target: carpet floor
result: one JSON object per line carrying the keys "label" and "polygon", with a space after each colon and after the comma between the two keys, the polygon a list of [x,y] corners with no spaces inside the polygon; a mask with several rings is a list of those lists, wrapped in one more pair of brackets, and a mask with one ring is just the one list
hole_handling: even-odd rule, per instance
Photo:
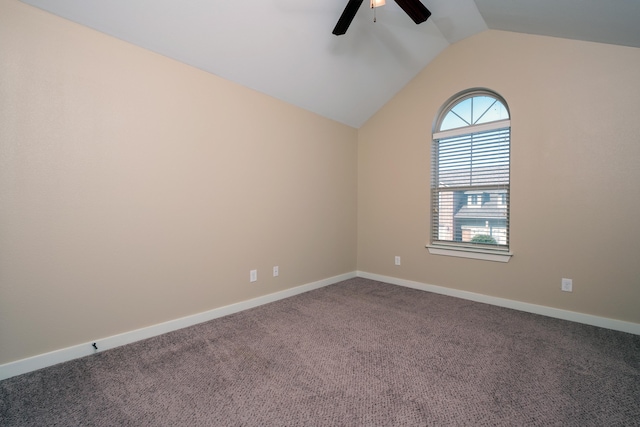
{"label": "carpet floor", "polygon": [[0,426],[491,426],[640,426],[640,336],[574,323],[364,279],[356,278],[198,325],[19,376],[0,382]]}

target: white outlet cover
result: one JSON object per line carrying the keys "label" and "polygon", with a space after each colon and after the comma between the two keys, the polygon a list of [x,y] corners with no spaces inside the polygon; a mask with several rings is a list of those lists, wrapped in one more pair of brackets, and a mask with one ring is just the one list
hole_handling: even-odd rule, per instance
{"label": "white outlet cover", "polygon": [[256,282],[257,280],[257,270],[251,270],[250,273],[250,282]]}
{"label": "white outlet cover", "polygon": [[567,292],[572,292],[572,279],[563,278],[561,282],[561,290]]}

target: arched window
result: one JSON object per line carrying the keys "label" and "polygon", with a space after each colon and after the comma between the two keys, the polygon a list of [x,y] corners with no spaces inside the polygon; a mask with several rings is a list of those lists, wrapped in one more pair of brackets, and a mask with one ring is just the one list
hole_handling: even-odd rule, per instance
{"label": "arched window", "polygon": [[432,147],[431,216],[431,243],[428,247],[431,253],[503,261],[509,260],[510,152],[510,116],[507,104],[497,93],[483,89],[473,89],[456,95],[444,104],[435,122]]}

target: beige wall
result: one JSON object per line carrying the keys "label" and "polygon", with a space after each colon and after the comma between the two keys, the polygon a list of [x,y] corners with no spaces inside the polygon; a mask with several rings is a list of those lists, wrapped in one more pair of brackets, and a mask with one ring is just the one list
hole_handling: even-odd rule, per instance
{"label": "beige wall", "polygon": [[[177,318],[356,270],[357,131],[216,77],[53,16],[14,0],[0,0],[0,364]],[[258,269],[258,283],[249,283],[249,269]],[[271,278],[271,267],[280,266],[280,277]]]}
{"label": "beige wall", "polygon": [[[449,47],[359,131],[358,270],[616,319],[640,324],[640,49],[622,47],[495,31],[487,31]],[[424,245],[428,243],[430,160],[430,137],[434,118],[442,104],[455,93],[472,87],[486,87],[500,93],[509,104],[512,117],[511,245],[514,256],[508,264],[430,255]],[[560,292],[561,277],[573,278],[574,293]],[[402,257],[401,267],[393,264],[395,254]]]}

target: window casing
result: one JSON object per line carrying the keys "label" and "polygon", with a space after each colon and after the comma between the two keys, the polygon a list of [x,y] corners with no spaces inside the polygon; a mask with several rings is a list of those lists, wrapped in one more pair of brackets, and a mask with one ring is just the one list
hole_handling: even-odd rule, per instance
{"label": "window casing", "polygon": [[429,249],[431,253],[506,262],[510,259],[509,244],[510,168],[510,114],[506,103],[499,95],[487,90],[470,90],[455,96],[446,103],[437,118],[434,128],[432,148],[431,205],[431,224]]}

